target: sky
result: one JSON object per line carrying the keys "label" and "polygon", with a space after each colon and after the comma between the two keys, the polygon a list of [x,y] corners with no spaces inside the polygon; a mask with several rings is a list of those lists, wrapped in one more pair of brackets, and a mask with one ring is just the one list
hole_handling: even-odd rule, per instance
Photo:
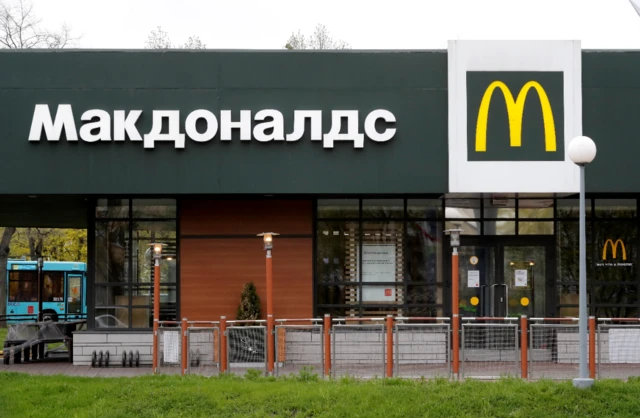
{"label": "sky", "polygon": [[198,35],[209,49],[282,49],[292,32],[312,33],[317,24],[324,24],[333,37],[347,41],[353,49],[446,49],[448,39],[564,39],[581,40],[583,49],[640,49],[640,18],[628,0],[352,0],[324,0],[312,2],[305,0],[127,0],[31,0],[35,11],[45,27],[54,29],[65,21],[80,38],[75,44],[75,48],[143,48],[149,32],[160,25],[169,35],[174,45],[182,43],[191,35]]}

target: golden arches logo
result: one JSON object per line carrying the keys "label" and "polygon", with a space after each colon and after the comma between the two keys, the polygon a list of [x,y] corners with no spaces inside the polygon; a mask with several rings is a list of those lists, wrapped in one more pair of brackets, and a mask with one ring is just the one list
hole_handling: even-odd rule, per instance
{"label": "golden arches logo", "polygon": [[625,245],[621,239],[617,239],[614,244],[612,239],[607,239],[604,245],[602,255],[602,260],[606,260],[607,254],[607,249],[610,243],[612,248],[612,253],[613,259],[617,259],[617,248],[619,243],[621,245],[622,253],[622,259],[626,261],[627,258]]}
{"label": "golden arches logo", "polygon": [[545,135],[545,150],[548,152],[555,152],[557,144],[553,112],[547,95],[543,87],[537,81],[529,81],[522,88],[515,99],[506,84],[500,81],[493,81],[486,90],[482,99],[477,119],[475,148],[476,152],[486,152],[487,122],[491,100],[494,92],[497,88],[501,90],[505,99],[509,121],[510,137],[510,147],[521,147],[522,125],[522,121],[525,102],[530,89],[535,89],[538,94],[541,104]]}

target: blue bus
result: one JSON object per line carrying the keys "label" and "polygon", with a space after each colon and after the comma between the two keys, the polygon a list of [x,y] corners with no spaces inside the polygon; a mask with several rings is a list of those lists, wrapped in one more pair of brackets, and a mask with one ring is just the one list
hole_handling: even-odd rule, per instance
{"label": "blue bus", "polygon": [[[64,318],[68,320],[86,318],[87,307],[86,302],[86,263],[58,261],[52,262],[44,261],[41,274],[43,286],[43,320],[59,321]],[[8,260],[7,265],[7,322],[12,323],[36,320],[38,313],[38,270],[36,261]]]}

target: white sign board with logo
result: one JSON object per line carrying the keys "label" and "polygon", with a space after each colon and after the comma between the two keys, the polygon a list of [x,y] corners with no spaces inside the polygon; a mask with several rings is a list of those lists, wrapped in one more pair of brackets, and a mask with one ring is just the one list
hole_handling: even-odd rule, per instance
{"label": "white sign board with logo", "polygon": [[[575,193],[579,191],[579,168],[567,157],[568,144],[574,137],[582,135],[582,117],[581,46],[579,41],[501,41],[461,40],[448,42],[449,148],[449,193]],[[485,147],[495,147],[497,139],[490,136],[491,129],[509,130],[513,147],[521,147],[521,138],[527,134],[528,126],[522,124],[522,115],[533,111],[544,126],[541,137],[534,139],[544,147],[549,139],[555,144],[562,141],[562,153],[553,161],[490,160],[470,161],[469,152],[469,132],[479,133],[480,143],[474,151],[483,152]],[[501,79],[510,77],[517,72],[545,73],[561,72],[562,94],[559,88],[555,90],[562,98],[558,100],[562,105],[552,109],[545,105],[546,95],[544,88],[534,79],[512,91]],[[479,72],[497,73],[487,86],[487,101],[483,100],[479,108],[470,108],[474,114],[468,115],[467,84],[468,74]],[[506,126],[497,128],[492,126],[487,130],[487,112],[504,111],[505,106],[509,115],[503,118]],[[554,131],[551,120],[561,117],[563,129],[559,132]],[[552,153],[555,145],[548,149]]]}

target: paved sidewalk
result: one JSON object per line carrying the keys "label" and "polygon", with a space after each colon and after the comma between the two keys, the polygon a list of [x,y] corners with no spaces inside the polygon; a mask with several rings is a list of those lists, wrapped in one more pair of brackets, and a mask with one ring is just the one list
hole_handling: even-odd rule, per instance
{"label": "paved sidewalk", "polygon": [[116,367],[102,368],[86,366],[75,366],[71,364],[66,359],[63,361],[34,361],[24,364],[15,364],[5,365],[0,362],[0,372],[11,372],[26,373],[36,375],[62,375],[88,377],[129,377],[152,374],[152,368],[149,366],[145,366],[129,368],[129,367],[124,368],[120,366]]}

